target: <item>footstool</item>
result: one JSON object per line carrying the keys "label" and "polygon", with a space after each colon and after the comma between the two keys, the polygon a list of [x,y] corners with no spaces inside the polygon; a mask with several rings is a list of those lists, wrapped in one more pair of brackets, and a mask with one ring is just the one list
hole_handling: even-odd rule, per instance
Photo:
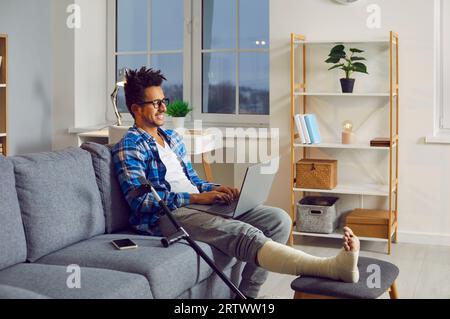
{"label": "footstool", "polygon": [[[359,282],[355,284],[342,282],[323,278],[303,276],[298,278],[291,283],[291,287],[295,292],[294,299],[376,299],[388,291],[391,299],[398,299],[398,294],[395,281],[398,277],[399,271],[398,267],[391,263],[373,258],[359,257],[358,266],[360,277]],[[380,273],[380,277],[378,282],[373,278]]]}

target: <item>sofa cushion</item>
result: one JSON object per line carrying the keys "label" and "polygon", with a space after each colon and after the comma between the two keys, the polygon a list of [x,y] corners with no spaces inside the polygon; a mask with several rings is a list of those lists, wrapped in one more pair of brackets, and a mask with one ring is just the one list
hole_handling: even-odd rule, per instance
{"label": "sofa cushion", "polygon": [[49,297],[41,295],[31,291],[24,289],[10,286],[6,285],[0,285],[0,299],[49,299]]}
{"label": "sofa cushion", "polygon": [[[167,248],[162,247],[159,237],[154,237],[135,235],[113,235],[109,234],[96,237],[41,258],[36,262],[41,263],[59,265],[77,264],[84,267],[102,268],[134,273],[145,276],[149,281],[151,290],[155,298],[174,298],[201,282],[212,274],[212,269],[202,260],[197,255],[194,250],[185,243],[181,242]],[[236,258],[231,258],[203,243],[199,243],[206,253],[215,261],[219,268],[224,269],[231,267],[236,263]],[[121,251],[115,249],[111,242],[111,240],[129,238],[138,244],[138,249]]]}
{"label": "sofa cushion", "polygon": [[139,275],[102,269],[88,268],[80,268],[80,288],[69,288],[67,282],[71,283],[73,272],[67,270],[67,265],[61,266],[57,266],[34,264],[20,264],[0,271],[0,284],[30,291],[39,295],[57,299],[148,299],[152,297],[148,283],[145,277]]}
{"label": "sofa cushion", "polygon": [[128,203],[127,203],[121,190],[115,172],[110,147],[91,142],[87,142],[82,145],[81,148],[90,152],[96,177],[97,184],[100,191],[101,198],[106,220],[106,233],[115,233],[130,228],[129,224],[130,210]]}
{"label": "sofa cushion", "polygon": [[105,233],[105,221],[99,191],[96,183],[90,153],[78,148],[70,148],[65,151],[34,154],[12,157],[15,173],[17,190],[27,242],[27,254],[28,260],[33,261],[47,254],[85,239]]}
{"label": "sofa cushion", "polygon": [[26,244],[25,237],[16,190],[14,172],[12,163],[4,157],[0,155],[0,269],[2,269],[18,263],[24,262],[26,259]]}

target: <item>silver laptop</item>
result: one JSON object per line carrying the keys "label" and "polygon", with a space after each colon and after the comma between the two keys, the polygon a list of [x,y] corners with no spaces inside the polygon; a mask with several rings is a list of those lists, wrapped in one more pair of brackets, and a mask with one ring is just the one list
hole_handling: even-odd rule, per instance
{"label": "silver laptop", "polygon": [[221,216],[228,218],[236,218],[253,209],[260,205],[264,204],[271,190],[272,185],[276,172],[268,173],[266,171],[262,172],[264,167],[272,164],[270,160],[269,162],[261,163],[247,168],[243,183],[242,184],[239,198],[231,203],[227,204],[219,203],[211,205],[200,205],[194,204],[185,206],[188,208],[194,209]]}

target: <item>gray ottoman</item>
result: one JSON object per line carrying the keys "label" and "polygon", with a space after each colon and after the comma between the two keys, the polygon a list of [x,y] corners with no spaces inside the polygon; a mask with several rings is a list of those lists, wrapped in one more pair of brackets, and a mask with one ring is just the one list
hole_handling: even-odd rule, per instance
{"label": "gray ottoman", "polygon": [[[355,284],[342,282],[323,278],[303,276],[298,278],[291,283],[291,287],[295,292],[294,299],[333,299],[337,298],[342,299],[376,299],[385,293],[389,292],[391,299],[398,299],[398,294],[395,281],[398,277],[399,271],[398,267],[388,262],[372,258],[359,257],[358,264],[360,275],[359,282]],[[381,275],[377,278],[377,274]]]}

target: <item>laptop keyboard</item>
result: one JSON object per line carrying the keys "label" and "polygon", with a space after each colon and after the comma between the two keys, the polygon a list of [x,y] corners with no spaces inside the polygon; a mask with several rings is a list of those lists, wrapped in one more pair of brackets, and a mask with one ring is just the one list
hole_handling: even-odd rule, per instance
{"label": "laptop keyboard", "polygon": [[236,200],[229,204],[214,204],[207,210],[212,212],[221,213],[234,212],[234,211],[236,208],[238,201]]}

